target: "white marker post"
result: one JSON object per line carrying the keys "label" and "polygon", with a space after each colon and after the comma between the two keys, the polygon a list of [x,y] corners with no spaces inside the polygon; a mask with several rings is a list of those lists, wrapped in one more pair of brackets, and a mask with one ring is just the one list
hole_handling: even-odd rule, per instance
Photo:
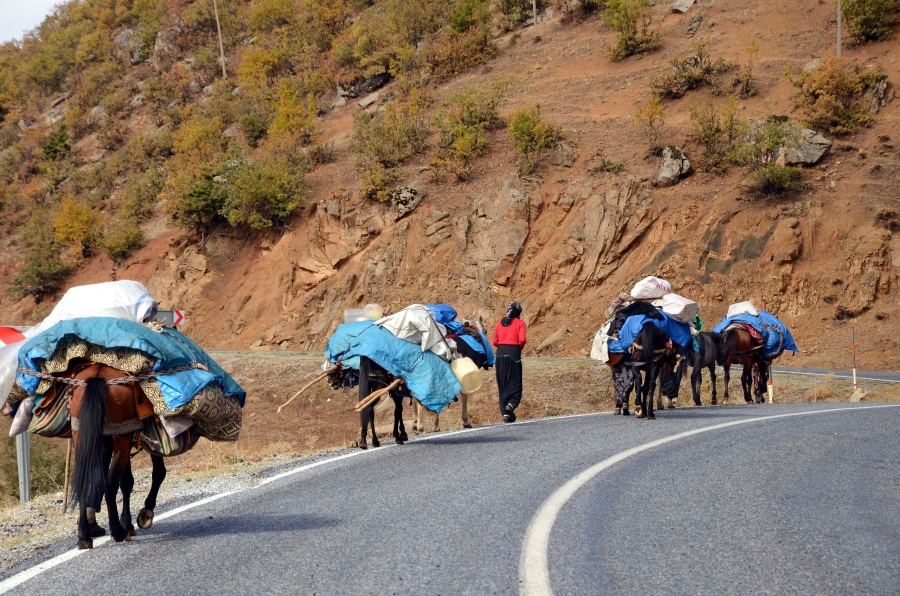
{"label": "white marker post", "polygon": [[[770,404],[774,403],[774,387],[772,377],[771,367],[771,363],[769,360],[766,365],[767,369],[767,386],[768,400]],[[761,310],[764,310],[766,306],[766,302],[763,298],[761,301]]]}
{"label": "white marker post", "polygon": [[27,431],[20,434],[15,437],[17,455],[20,502],[25,503],[29,502],[31,497],[30,490],[30,435]]}
{"label": "white marker post", "polygon": [[852,362],[853,384],[854,390],[854,394],[857,390],[857,378],[856,373],[855,350],[855,327],[851,327],[851,342]]}

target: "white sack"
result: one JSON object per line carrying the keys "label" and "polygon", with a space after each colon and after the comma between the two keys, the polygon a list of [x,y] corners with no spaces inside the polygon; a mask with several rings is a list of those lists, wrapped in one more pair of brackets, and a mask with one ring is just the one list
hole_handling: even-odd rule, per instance
{"label": "white sack", "polygon": [[662,311],[674,319],[683,323],[690,324],[699,312],[700,308],[699,304],[693,301],[676,294],[668,294],[662,298]]}
{"label": "white sack", "polygon": [[423,352],[429,350],[448,362],[452,359],[452,353],[457,349],[454,340],[445,339],[447,332],[444,326],[436,322],[430,310],[423,305],[413,304],[392,315],[379,319],[375,324],[386,329],[398,338],[413,343],[420,344]]}
{"label": "white sack", "polygon": [[731,304],[727,312],[726,318],[728,318],[742,314],[748,314],[754,316],[759,316],[758,312],[751,301],[746,301],[738,303]]}
{"label": "white sack", "polygon": [[648,276],[637,283],[631,291],[631,297],[634,299],[648,300],[650,299],[661,298],[672,291],[671,285],[665,280],[651,276]]}
{"label": "white sack", "polygon": [[608,343],[609,337],[608,332],[611,326],[612,321],[608,321],[596,334],[593,341],[590,357],[606,364],[609,360]]}
{"label": "white sack", "polygon": [[[155,316],[157,309],[157,304],[144,285],[139,282],[130,280],[117,281],[74,287],[68,290],[58,304],[40,324],[22,331],[27,340],[40,334],[60,321],[78,318],[93,317],[108,317],[133,321],[140,323]],[[0,406],[4,405],[14,382],[19,349],[26,341],[0,347]]]}

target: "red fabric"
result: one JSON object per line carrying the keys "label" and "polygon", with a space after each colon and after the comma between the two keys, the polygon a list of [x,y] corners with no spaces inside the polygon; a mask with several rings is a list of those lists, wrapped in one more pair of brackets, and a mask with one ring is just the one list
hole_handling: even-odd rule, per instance
{"label": "red fabric", "polygon": [[20,332],[15,329],[7,327],[0,327],[0,345],[9,345],[23,340],[26,338]]}
{"label": "red fabric", "polygon": [[758,331],[752,326],[748,324],[742,323],[737,323],[740,325],[750,334],[753,340],[757,345],[761,345],[763,343],[763,339],[759,331]]}
{"label": "red fabric", "polygon": [[503,327],[502,322],[498,322],[492,342],[495,347],[501,345],[515,345],[524,348],[526,341],[526,327],[524,322],[520,318],[512,319],[509,326]]}

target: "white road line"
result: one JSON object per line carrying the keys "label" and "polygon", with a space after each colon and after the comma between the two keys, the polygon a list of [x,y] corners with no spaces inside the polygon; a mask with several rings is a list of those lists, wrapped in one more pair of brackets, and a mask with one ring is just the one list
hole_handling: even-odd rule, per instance
{"label": "white road line", "polygon": [[[154,517],[154,522],[160,521],[196,507],[207,504],[225,497],[263,486],[280,479],[323,465],[354,457],[381,452],[388,447],[395,447],[397,444],[389,444],[377,449],[356,451],[325,459],[287,471],[265,479],[254,487],[219,493],[160,514]],[[0,594],[3,594],[44,572],[89,551],[85,550],[72,549],[27,569],[0,582]],[[504,425],[495,424],[451,431],[423,437],[417,437],[410,442],[426,441],[451,436],[500,427]],[[550,421],[578,417],[604,415],[610,412],[602,412],[561,416],[528,420],[524,420],[516,425]],[[94,548],[98,547],[110,541],[110,537],[106,536],[94,540]]]}
{"label": "white road line", "polygon": [[896,407],[900,405],[880,405],[874,406],[848,407],[759,417],[718,424],[676,434],[640,445],[614,455],[588,468],[561,486],[540,506],[527,529],[521,552],[519,573],[520,581],[519,592],[521,596],[552,596],[553,592],[550,584],[548,562],[548,550],[551,531],[560,511],[576,491],[601,472],[634,455],[661,445],[695,435],[738,425],[774,419],[834,412]]}

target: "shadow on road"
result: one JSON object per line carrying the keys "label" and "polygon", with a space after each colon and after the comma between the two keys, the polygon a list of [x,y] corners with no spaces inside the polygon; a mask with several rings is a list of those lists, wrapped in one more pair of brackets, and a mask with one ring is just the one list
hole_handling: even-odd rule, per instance
{"label": "shadow on road", "polygon": [[[275,532],[292,532],[318,529],[335,526],[341,523],[338,519],[300,514],[292,515],[272,515],[244,513],[239,516],[215,517],[182,523],[166,520],[159,525],[159,533],[155,537],[145,533],[143,540],[139,529],[135,541],[142,542],[168,541],[192,538],[230,534],[257,534]],[[156,525],[150,532],[157,529]]]}
{"label": "shadow on road", "polygon": [[424,446],[429,444],[434,445],[459,444],[476,444],[499,443],[523,441],[527,439],[515,436],[492,436],[470,434],[461,436],[451,436],[414,441],[415,444]]}

